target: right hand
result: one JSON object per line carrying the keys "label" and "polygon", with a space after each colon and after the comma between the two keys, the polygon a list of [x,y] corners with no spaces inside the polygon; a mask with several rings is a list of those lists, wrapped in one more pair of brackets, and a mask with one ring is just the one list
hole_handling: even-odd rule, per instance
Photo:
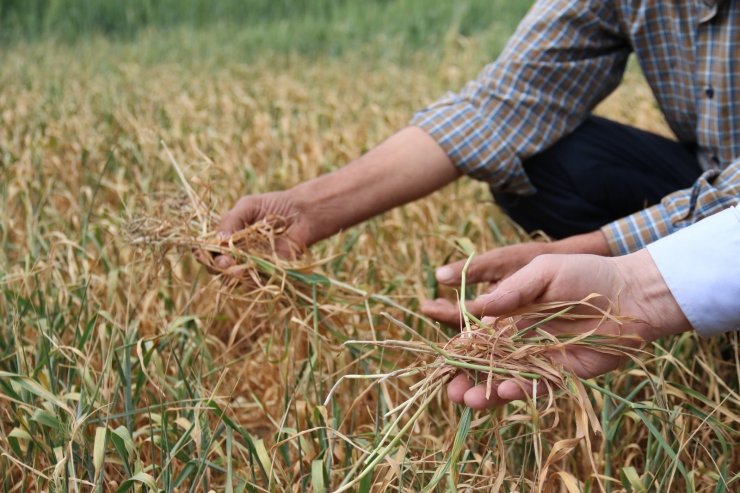
{"label": "right hand", "polygon": [[[216,231],[225,239],[234,233],[270,216],[277,216],[285,220],[287,224],[287,229],[285,233],[277,238],[275,242],[275,251],[280,257],[290,259],[297,257],[310,245],[310,226],[308,216],[305,212],[305,206],[289,191],[280,191],[254,195],[246,195],[240,198],[233,207],[223,215]],[[234,260],[226,255],[220,255],[215,258],[216,265],[221,269],[227,269],[234,264]]]}
{"label": "right hand", "polygon": [[[626,317],[620,324],[606,320],[558,318],[542,326],[543,330],[555,335],[578,335],[595,329],[598,335],[613,337],[612,344],[624,345],[625,351],[664,336],[690,330],[691,326],[669,289],[648,251],[644,249],[629,255],[613,258],[594,255],[542,255],[500,283],[494,291],[477,299],[483,316],[503,316],[533,304],[553,302],[577,302],[595,292],[605,296],[592,302],[604,309],[609,308],[609,300],[619,310],[617,314]],[[453,402],[464,404],[476,409],[487,409],[525,396],[521,382],[516,379],[506,380],[496,385],[491,395],[486,397],[487,389],[485,383],[477,385],[465,374],[459,374],[448,385],[448,395]],[[624,358],[587,345],[575,345],[566,349],[550,352],[549,358],[581,378],[590,378],[618,368]]]}

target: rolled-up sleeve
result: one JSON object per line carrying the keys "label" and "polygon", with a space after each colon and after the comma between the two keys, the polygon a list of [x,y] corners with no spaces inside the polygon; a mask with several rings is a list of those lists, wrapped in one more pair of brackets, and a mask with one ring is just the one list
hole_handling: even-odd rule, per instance
{"label": "rolled-up sleeve", "polygon": [[647,248],[667,285],[686,317],[698,333],[707,336],[740,329],[740,210],[737,206],[725,210],[651,244]]}
{"label": "rolled-up sleeve", "polygon": [[496,190],[527,194],[535,192],[521,165],[523,160],[547,148],[580,124],[597,104],[618,86],[631,49],[620,34],[620,25],[614,9],[609,7],[609,3],[580,0],[541,0],[536,3],[524,19],[498,59],[488,66],[459,92],[450,94],[415,115],[410,123],[422,128],[434,138],[463,173],[487,182]]}
{"label": "rolled-up sleeve", "polygon": [[680,190],[664,197],[660,203],[602,227],[602,231],[606,237],[613,255],[621,255],[636,251],[661,238],[734,205],[740,203],[740,159],[723,170],[711,170],[703,173],[691,188]]}

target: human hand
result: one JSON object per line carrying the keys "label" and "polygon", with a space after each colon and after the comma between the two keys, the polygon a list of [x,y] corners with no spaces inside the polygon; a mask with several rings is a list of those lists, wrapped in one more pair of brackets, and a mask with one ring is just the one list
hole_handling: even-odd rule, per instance
{"label": "human hand", "polygon": [[[538,256],[546,254],[583,253],[599,255],[609,255],[608,245],[604,236],[599,230],[588,234],[574,236],[566,239],[550,243],[538,242],[529,242],[493,249],[473,258],[466,272],[466,284],[489,283],[491,291],[503,280],[526,265]],[[427,316],[450,326],[462,326],[462,316],[458,304],[443,298],[432,300],[424,300],[421,305],[421,311]],[[462,260],[440,267],[436,272],[437,281],[441,284],[453,286],[460,284],[462,271],[466,261]],[[467,310],[477,318],[483,315],[481,301],[487,295],[466,304]]]}
{"label": "human hand", "polygon": [[[310,243],[311,217],[306,211],[307,207],[300,198],[288,191],[279,191],[255,195],[248,195],[241,197],[231,209],[223,215],[216,229],[219,235],[226,239],[236,232],[263,219],[269,221],[279,217],[284,227],[284,232],[275,239],[275,252],[282,258],[293,258],[299,255]],[[217,255],[214,260],[219,269],[227,269],[234,264],[234,260],[226,255]]]}
{"label": "human hand", "polygon": [[[482,315],[499,316],[511,313],[526,305],[559,301],[579,301],[593,293],[602,294],[603,309],[610,300],[616,304],[619,316],[626,317],[621,324],[612,321],[556,319],[543,325],[542,329],[554,335],[575,335],[594,330],[596,334],[614,336],[615,343],[624,345],[626,350],[639,345],[641,341],[649,342],[665,335],[689,330],[691,326],[670,292],[647,250],[621,257],[611,258],[590,255],[547,255],[539,256],[522,269],[500,283],[494,291],[477,299],[477,307]],[[464,404],[476,409],[485,409],[513,400],[524,398],[523,381],[511,379],[498,383],[487,400],[485,384],[476,385],[467,374],[459,374],[448,385],[448,396],[454,402]],[[618,367],[624,358],[617,354],[585,346],[575,346],[562,351],[554,351],[549,354],[550,359],[581,378],[588,378],[608,372]]]}

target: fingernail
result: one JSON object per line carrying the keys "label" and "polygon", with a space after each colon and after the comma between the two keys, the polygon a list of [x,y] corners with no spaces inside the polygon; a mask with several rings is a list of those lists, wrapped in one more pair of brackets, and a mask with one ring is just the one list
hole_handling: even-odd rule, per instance
{"label": "fingernail", "polygon": [[438,281],[441,282],[448,282],[452,280],[454,275],[454,270],[448,266],[444,266],[437,269],[435,274]]}

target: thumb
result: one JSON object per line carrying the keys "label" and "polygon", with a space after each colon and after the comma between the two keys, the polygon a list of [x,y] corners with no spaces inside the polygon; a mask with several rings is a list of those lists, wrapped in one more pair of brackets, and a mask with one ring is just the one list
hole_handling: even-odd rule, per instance
{"label": "thumb", "polygon": [[531,262],[504,280],[490,293],[481,296],[475,301],[482,309],[480,314],[488,316],[499,316],[508,314],[523,306],[538,302],[550,285],[557,271],[557,264],[554,259],[555,255],[543,255],[536,258]]}
{"label": "thumb", "polygon": [[[494,282],[498,280],[497,268],[499,267],[499,259],[501,255],[496,250],[492,250],[473,258],[468,267],[466,274],[466,281],[471,284],[483,282]],[[438,268],[435,273],[435,277],[439,283],[447,285],[453,285],[461,283],[463,269],[467,260],[462,260],[447,264]]]}

